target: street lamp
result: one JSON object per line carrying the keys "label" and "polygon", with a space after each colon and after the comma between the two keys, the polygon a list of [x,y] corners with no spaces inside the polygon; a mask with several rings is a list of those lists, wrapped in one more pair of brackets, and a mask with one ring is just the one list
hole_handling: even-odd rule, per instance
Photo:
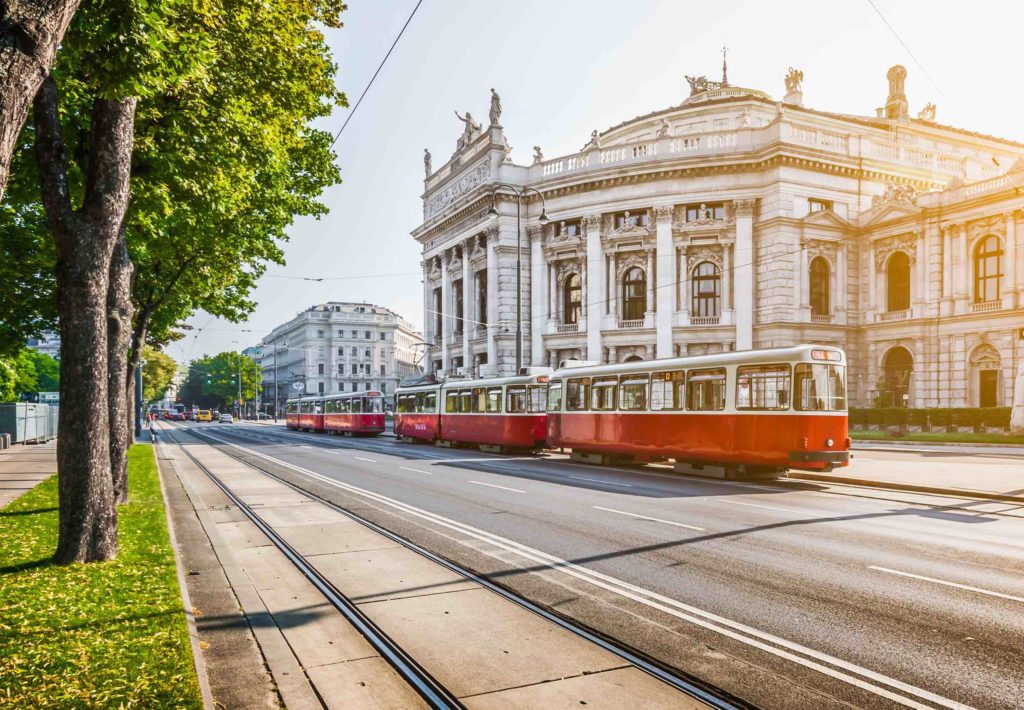
{"label": "street lamp", "polygon": [[[532,192],[541,198],[542,210],[539,220],[540,224],[544,225],[548,223],[549,219],[546,213],[546,205],[542,193],[534,188],[528,187],[518,187],[505,183],[495,183],[496,188],[507,188],[515,194],[517,199],[517,233],[516,282],[516,351],[515,374],[519,374],[522,367],[522,299],[521,276],[521,238],[522,234],[521,221],[521,209],[522,199],[528,192]],[[487,214],[492,217],[498,217],[499,213],[496,207],[496,201],[497,189],[491,194],[491,205]]]}

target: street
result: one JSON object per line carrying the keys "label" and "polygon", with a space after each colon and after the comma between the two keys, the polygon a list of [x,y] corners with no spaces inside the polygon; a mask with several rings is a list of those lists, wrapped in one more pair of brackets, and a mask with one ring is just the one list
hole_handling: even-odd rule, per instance
{"label": "street", "polygon": [[[290,432],[279,426],[240,424],[228,426],[185,424],[223,446],[228,453],[260,466],[545,606],[761,707],[1024,707],[1019,649],[1024,647],[1024,506],[802,481],[751,484],[684,478],[649,468],[604,468],[568,463],[565,457],[495,456],[474,451],[402,444],[390,438],[354,439]],[[934,453],[862,451],[848,470],[851,476],[871,467],[927,465]],[[1003,456],[942,457],[937,467],[1019,466]]]}

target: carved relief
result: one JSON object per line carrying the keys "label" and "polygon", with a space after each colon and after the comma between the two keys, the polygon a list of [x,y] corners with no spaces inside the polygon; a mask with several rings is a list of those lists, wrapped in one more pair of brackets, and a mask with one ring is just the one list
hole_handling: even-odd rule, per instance
{"label": "carved relief", "polygon": [[993,215],[986,218],[972,221],[967,224],[967,229],[968,239],[972,242],[982,236],[990,234],[994,234],[1001,237],[1005,235],[1006,220],[1004,215]]}
{"label": "carved relief", "polygon": [[573,258],[560,260],[557,264],[556,277],[556,282],[560,289],[564,284],[566,278],[573,274],[582,274],[580,259]]}
{"label": "carved relief", "polygon": [[582,218],[582,222],[585,234],[590,234],[592,230],[600,229],[601,223],[601,214],[593,214],[591,215],[587,215]]}
{"label": "carved relief", "polygon": [[690,247],[686,252],[687,271],[690,272],[698,265],[703,262],[710,262],[716,265],[720,271],[723,265],[721,246],[707,246]]}
{"label": "carved relief", "polygon": [[637,266],[642,268],[646,275],[647,269],[647,251],[634,251],[616,255],[616,274],[618,279],[621,279],[624,273],[630,268]]}
{"label": "carved relief", "polygon": [[742,216],[752,216],[753,214],[756,201],[755,199],[742,199],[734,201],[735,210],[735,214],[737,217]]}
{"label": "carved relief", "polygon": [[839,249],[839,244],[835,242],[824,240],[808,239],[801,244],[807,253],[808,262],[818,256],[823,256],[834,269],[836,261],[836,255]]}
{"label": "carved relief", "polygon": [[431,279],[436,279],[440,277],[441,271],[441,266],[440,257],[434,256],[429,261],[429,270],[428,274]]}
{"label": "carved relief", "polygon": [[659,206],[654,209],[656,223],[664,223],[673,221],[674,209],[672,206]]}
{"label": "carved relief", "polygon": [[527,226],[527,237],[530,242],[542,240],[544,227],[540,224],[532,224]]}
{"label": "carved relief", "polygon": [[876,241],[873,246],[874,250],[876,268],[880,269],[883,268],[891,254],[897,251],[903,251],[908,255],[910,263],[913,266],[916,261],[916,236],[913,234],[902,234]]}
{"label": "carved relief", "polygon": [[490,169],[487,159],[480,162],[465,175],[439,193],[433,196],[428,200],[426,208],[426,215],[428,219],[462,196],[488,181],[490,177]]}

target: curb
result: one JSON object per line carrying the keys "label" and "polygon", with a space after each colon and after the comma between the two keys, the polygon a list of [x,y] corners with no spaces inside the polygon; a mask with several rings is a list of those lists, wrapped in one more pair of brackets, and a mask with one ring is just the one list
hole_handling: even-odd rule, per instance
{"label": "curb", "polygon": [[937,487],[844,477],[791,471],[786,477],[791,480],[802,480],[844,484],[892,490],[991,500],[1005,502],[1024,503],[1024,495],[1016,495],[966,489]]}
{"label": "curb", "polygon": [[860,439],[853,438],[851,448],[860,448],[857,444],[865,444],[869,446],[879,446],[883,447],[890,446],[897,448],[905,448],[919,446],[929,446],[955,448],[972,447],[986,447],[1006,449],[1016,451],[1024,456],[1024,445],[1017,444],[971,442],[951,442],[904,440]]}

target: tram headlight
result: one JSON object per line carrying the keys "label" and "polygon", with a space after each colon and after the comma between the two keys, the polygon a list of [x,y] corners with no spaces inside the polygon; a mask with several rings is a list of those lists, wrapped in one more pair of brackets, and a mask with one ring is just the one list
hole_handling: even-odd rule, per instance
{"label": "tram headlight", "polygon": [[832,438],[827,438],[825,442],[826,446],[831,448],[834,444],[834,442]]}

